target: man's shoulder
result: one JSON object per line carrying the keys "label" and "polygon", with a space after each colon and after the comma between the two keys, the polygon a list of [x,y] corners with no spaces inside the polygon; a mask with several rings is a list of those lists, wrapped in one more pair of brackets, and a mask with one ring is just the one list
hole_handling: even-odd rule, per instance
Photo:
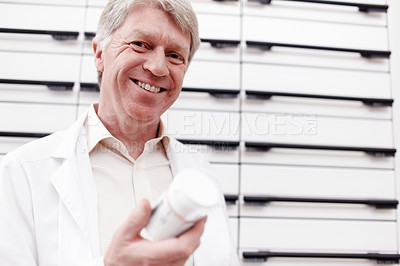
{"label": "man's shoulder", "polygon": [[28,142],[20,146],[14,150],[5,155],[4,160],[17,160],[21,162],[27,162],[31,161],[40,160],[51,157],[53,153],[59,146],[62,142],[64,138],[64,132],[60,131],[38,139]]}
{"label": "man's shoulder", "polygon": [[68,128],[56,132],[42,138],[37,139],[29,142],[20,146],[6,155],[2,160],[6,160],[9,158],[17,159],[22,162],[28,162],[37,161],[53,157],[55,155],[59,154],[62,150],[62,154],[66,154],[65,148],[66,149],[74,150],[75,148],[76,140],[81,131],[83,124],[82,120],[84,119],[80,118]]}

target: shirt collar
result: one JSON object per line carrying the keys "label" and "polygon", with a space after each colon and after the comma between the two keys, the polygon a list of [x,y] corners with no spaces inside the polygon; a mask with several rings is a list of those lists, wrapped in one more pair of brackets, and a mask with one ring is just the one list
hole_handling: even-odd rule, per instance
{"label": "shirt collar", "polygon": [[[96,146],[99,143],[103,140],[107,139],[107,142],[112,141],[118,144],[113,147],[122,147],[125,149],[124,154],[126,150],[125,146],[117,139],[110,133],[101,121],[97,114],[96,110],[98,105],[96,104],[92,104],[89,109],[87,115],[84,125],[87,133],[87,139],[88,149],[90,153]],[[164,134],[165,132],[165,128],[164,123],[160,120],[159,128],[158,131],[157,138],[151,139],[145,143],[145,151],[152,148],[160,141],[162,141],[164,147],[169,144],[170,140],[168,136]]]}

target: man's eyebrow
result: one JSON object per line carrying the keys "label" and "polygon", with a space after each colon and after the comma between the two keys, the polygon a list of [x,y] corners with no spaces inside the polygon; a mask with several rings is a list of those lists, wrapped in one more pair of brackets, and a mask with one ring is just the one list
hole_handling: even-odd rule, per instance
{"label": "man's eyebrow", "polygon": [[[147,39],[154,39],[154,34],[150,32],[141,30],[142,29],[136,29],[133,34],[136,37]],[[187,52],[189,55],[190,49],[190,47],[185,47],[179,44],[180,43],[175,43],[169,47],[173,49],[172,50],[179,52]]]}

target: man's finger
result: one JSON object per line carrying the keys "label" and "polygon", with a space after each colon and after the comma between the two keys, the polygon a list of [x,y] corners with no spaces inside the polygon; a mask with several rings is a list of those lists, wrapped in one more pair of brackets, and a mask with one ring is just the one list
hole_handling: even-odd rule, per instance
{"label": "man's finger", "polygon": [[144,227],[145,227],[149,220],[151,215],[151,207],[147,199],[143,199],[140,203],[137,208],[133,210],[127,219],[121,227],[121,231],[120,232],[124,238],[131,240],[131,239],[136,237]]}

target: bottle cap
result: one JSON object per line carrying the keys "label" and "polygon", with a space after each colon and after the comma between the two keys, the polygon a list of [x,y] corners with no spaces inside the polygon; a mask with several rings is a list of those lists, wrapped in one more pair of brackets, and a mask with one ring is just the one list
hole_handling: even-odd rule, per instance
{"label": "bottle cap", "polygon": [[191,169],[184,169],[176,175],[168,190],[167,198],[171,208],[177,216],[178,215],[183,221],[195,221],[205,216],[210,208],[214,207],[218,202],[218,190],[215,183],[206,175],[199,170]]}

